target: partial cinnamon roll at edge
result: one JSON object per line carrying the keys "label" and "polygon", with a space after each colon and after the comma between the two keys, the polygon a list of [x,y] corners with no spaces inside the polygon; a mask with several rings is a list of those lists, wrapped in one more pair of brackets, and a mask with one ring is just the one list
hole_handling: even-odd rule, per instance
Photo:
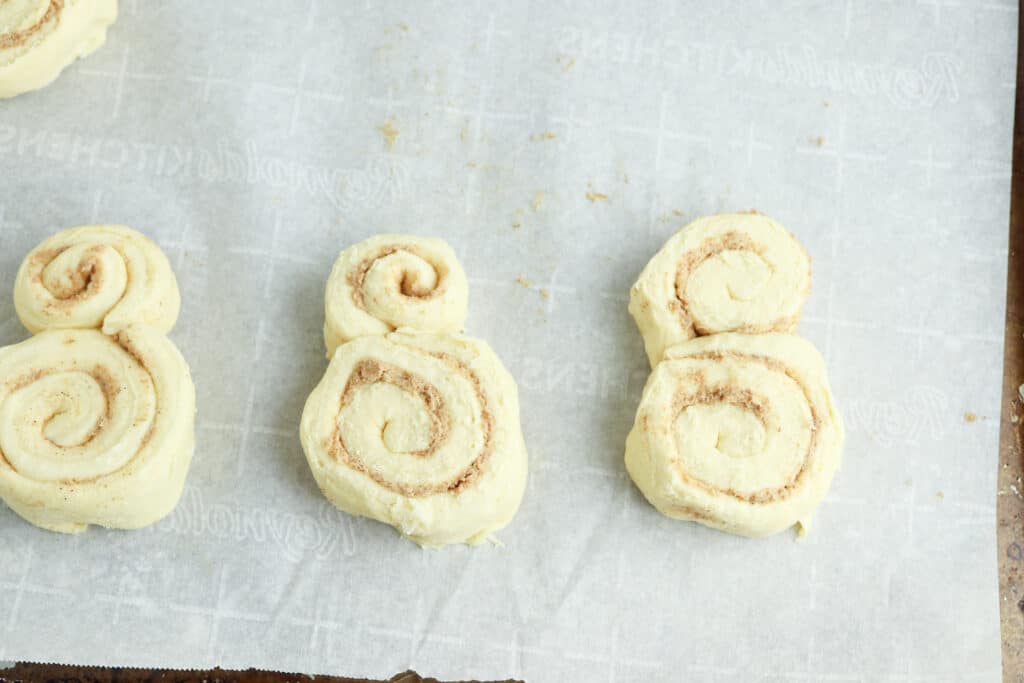
{"label": "partial cinnamon roll at edge", "polygon": [[187,365],[175,346],[163,335],[145,325],[133,325],[110,337],[95,330],[55,330],[40,333],[24,342],[0,349],[0,498],[19,515],[43,529],[76,534],[91,524],[112,528],[133,529],[150,525],[171,512],[180,497],[194,448],[195,393]]}
{"label": "partial cinnamon roll at edge", "polygon": [[0,0],[0,99],[8,98],[49,85],[72,62],[93,52],[105,42],[107,28],[116,20],[118,12],[118,0]]}

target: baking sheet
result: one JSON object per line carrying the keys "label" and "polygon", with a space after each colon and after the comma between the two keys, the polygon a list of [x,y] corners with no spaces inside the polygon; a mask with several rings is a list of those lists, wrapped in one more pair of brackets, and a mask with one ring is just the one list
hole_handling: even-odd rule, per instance
{"label": "baking sheet", "polygon": [[[1014,2],[788,2],[487,3],[127,1],[105,47],[42,92],[0,103],[0,292],[0,344],[25,339],[9,295],[20,258],[43,237],[62,227],[95,221],[127,223],[152,235],[169,254],[182,287],[183,315],[172,335],[191,364],[198,391],[198,446],[185,496],[173,516],[149,530],[61,537],[33,529],[0,505],[0,659],[179,667],[249,667],[383,677],[409,666],[434,676],[560,680],[999,680],[999,645],[994,500],[1002,347],[1017,9]],[[795,231],[814,258],[814,286],[800,330],[824,352],[848,432],[844,464],[809,536],[746,540],[663,518],[645,503],[624,474],[621,451],[647,372],[641,341],[625,309],[627,290],[648,258],[682,223],[701,214],[755,206]],[[321,338],[323,282],[339,249],[374,232],[395,229],[442,236],[454,245],[472,281],[468,333],[488,339],[519,381],[532,474],[522,509],[497,546],[423,551],[384,526],[338,513],[318,494],[295,433],[303,401],[325,369]]]}

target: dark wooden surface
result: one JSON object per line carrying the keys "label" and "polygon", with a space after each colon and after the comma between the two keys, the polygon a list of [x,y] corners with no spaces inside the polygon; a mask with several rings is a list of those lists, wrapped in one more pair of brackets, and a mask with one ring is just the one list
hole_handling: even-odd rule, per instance
{"label": "dark wooden surface", "polygon": [[[1024,41],[1019,40],[1015,116],[1007,295],[1003,387],[997,501],[1000,600],[1004,683],[1024,683],[1024,449],[1022,445],[1022,430],[1024,426],[1024,406],[1017,390],[1024,382],[1024,96]],[[1019,14],[1019,35],[1024,23],[1024,14]]]}
{"label": "dark wooden surface", "polygon": [[[210,671],[180,671],[66,666],[56,665],[17,664],[11,669],[0,669],[0,683],[385,683],[389,682],[327,676],[315,676],[254,670],[242,671],[229,671],[217,669]],[[390,679],[390,683],[441,683],[435,679],[422,677],[409,670]]]}

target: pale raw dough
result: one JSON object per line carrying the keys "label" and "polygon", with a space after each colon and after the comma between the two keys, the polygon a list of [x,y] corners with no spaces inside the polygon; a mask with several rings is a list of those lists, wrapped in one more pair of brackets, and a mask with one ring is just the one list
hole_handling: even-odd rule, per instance
{"label": "pale raw dough", "polygon": [[787,230],[767,217],[755,213],[711,215],[693,221],[670,239],[648,264],[631,290],[629,308],[642,334],[651,366],[655,365],[669,346],[697,336],[725,332],[759,333],[795,331],[802,307],[809,293],[811,278],[810,260],[805,250]]}
{"label": "pale raw dough", "polygon": [[166,334],[173,326],[179,313],[180,297],[175,277],[166,257],[155,244],[142,234],[128,227],[112,225],[92,225],[64,230],[45,240],[29,253],[21,265],[15,281],[14,300],[17,313],[23,324],[33,333],[48,329],[96,328],[113,335],[133,323],[144,323]]}
{"label": "pale raw dough", "polygon": [[806,527],[812,514],[825,495],[840,462],[844,431],[827,382],[823,358],[808,341],[786,334],[743,335],[719,334],[686,341],[669,349],[648,380],[626,448],[625,463],[631,477],[647,499],[666,516],[693,521],[732,533],[753,537],[774,534],[796,524]]}
{"label": "pale raw dough", "polygon": [[7,98],[44,87],[56,79],[62,70],[74,61],[91,53],[105,42],[107,28],[117,19],[118,7],[117,0],[1,0],[0,5],[0,98]]}
{"label": "pale raw dough", "polygon": [[487,343],[459,335],[402,330],[383,336],[362,337],[339,346],[323,379],[308,399],[301,421],[301,441],[316,481],[327,498],[343,511],[385,522],[422,546],[439,546],[455,543],[477,544],[510,522],[521,503],[527,478],[527,456],[520,426],[517,387]]}
{"label": "pale raw dough", "polygon": [[327,283],[325,301],[326,314],[324,334],[329,358],[340,344],[359,337],[385,334],[402,327],[434,332],[461,332],[466,318],[468,298],[467,278],[453,251],[443,240],[406,235],[378,235],[351,246],[342,252],[335,263]]}
{"label": "pale raw dough", "polygon": [[180,498],[194,447],[195,394],[188,367],[177,349],[163,334],[139,324],[122,329],[117,336],[107,336],[95,330],[58,330],[43,332],[26,341],[0,350],[0,499],[30,523],[57,532],[78,533],[91,524],[132,530],[154,523],[169,513]]}

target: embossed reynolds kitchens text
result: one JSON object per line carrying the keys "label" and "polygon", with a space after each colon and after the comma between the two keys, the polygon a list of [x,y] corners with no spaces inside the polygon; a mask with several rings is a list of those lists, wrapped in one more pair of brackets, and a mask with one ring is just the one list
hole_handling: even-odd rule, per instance
{"label": "embossed reynolds kitchens text", "polygon": [[941,102],[953,103],[959,100],[958,78],[963,66],[952,54],[933,52],[922,55],[919,62],[913,65],[858,61],[821,55],[816,47],[806,44],[783,44],[769,48],[740,45],[733,41],[719,43],[686,41],[669,37],[659,37],[571,26],[560,30],[557,46],[559,51],[583,64],[588,60],[637,67],[676,71],[691,71],[697,74],[725,79],[748,79],[768,84],[823,90],[834,93],[865,97],[881,97],[900,107],[932,107]]}

